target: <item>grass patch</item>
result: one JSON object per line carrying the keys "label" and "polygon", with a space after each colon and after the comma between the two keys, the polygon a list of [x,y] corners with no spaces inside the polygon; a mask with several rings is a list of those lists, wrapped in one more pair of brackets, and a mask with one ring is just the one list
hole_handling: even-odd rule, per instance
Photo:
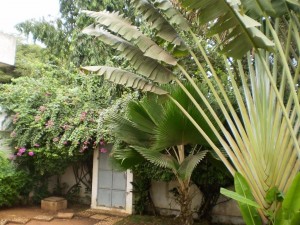
{"label": "grass patch", "polygon": [[[170,217],[152,216],[145,216],[135,215],[131,215],[116,223],[113,225],[172,225],[181,224],[178,218]],[[201,223],[197,222],[196,221],[195,225],[208,225],[208,223],[204,222]]]}

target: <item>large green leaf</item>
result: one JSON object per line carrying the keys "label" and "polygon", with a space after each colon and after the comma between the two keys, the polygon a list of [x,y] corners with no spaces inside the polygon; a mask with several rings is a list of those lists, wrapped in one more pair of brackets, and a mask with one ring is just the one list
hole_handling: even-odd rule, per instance
{"label": "large green leaf", "polygon": [[260,18],[264,16],[264,13],[269,16],[275,17],[280,17],[285,14],[289,13],[290,8],[291,9],[295,10],[295,8],[300,7],[300,5],[299,1],[295,0],[241,0],[241,2],[244,8],[249,15],[255,18]]}
{"label": "large green leaf", "polygon": [[157,31],[156,35],[169,42],[175,45],[184,45],[183,41],[179,36],[176,31],[170,24],[161,14],[156,8],[146,0],[133,0],[132,2],[136,7],[139,13],[150,26]]}
{"label": "large green leaf", "polygon": [[85,66],[87,67],[82,67],[83,70],[97,73],[99,75],[104,76],[105,79],[117,84],[119,84],[136,89],[138,89],[147,92],[152,92],[156,94],[161,95],[167,94],[167,92],[157,86],[156,86],[145,79],[133,73],[127,71],[112,67],[104,66]]}
{"label": "large green leaf", "polygon": [[135,150],[139,152],[143,157],[152,163],[160,167],[167,168],[168,168],[174,171],[178,169],[179,165],[178,163],[173,156],[161,153],[157,150],[147,148],[143,148],[139,146],[132,146]]}
{"label": "large green leaf", "polygon": [[271,50],[274,46],[274,43],[267,38],[260,30],[256,28],[260,24],[240,11],[240,2],[237,0],[180,0],[183,6],[190,10],[197,10],[199,15],[199,19],[202,24],[213,24],[209,31],[210,35],[218,34],[224,37],[222,45],[223,47],[222,51],[227,55],[236,58],[240,58],[244,56],[246,52],[253,48],[253,47]]}
{"label": "large green leaf", "polygon": [[181,164],[177,172],[178,176],[183,180],[189,180],[195,168],[201,161],[206,155],[208,151],[202,151],[194,155],[192,154],[190,155],[186,158],[184,160]]}
{"label": "large green leaf", "polygon": [[[246,224],[247,225],[258,225],[262,224],[262,222],[259,214],[256,207],[252,206],[253,205],[246,204],[240,201],[238,203],[244,220]],[[235,189],[236,193],[242,196],[247,199],[252,200],[250,201],[255,201],[250,188],[245,178],[238,172],[237,171],[234,177]]]}
{"label": "large green leaf", "polygon": [[135,46],[123,39],[110,33],[102,28],[102,27],[91,25],[86,27],[82,32],[89,35],[95,36],[101,40],[101,41],[115,49],[117,49],[120,53],[120,55],[128,59],[130,63],[137,72],[138,73],[146,77],[151,80],[161,83],[167,83],[171,81],[173,76],[171,71],[166,68],[153,59],[145,56],[143,52]]}
{"label": "large green leaf", "polygon": [[162,11],[165,16],[170,24],[180,27],[181,30],[187,31],[190,29],[190,25],[187,19],[175,8],[173,6],[170,2],[169,0],[152,0],[152,3],[153,1],[155,7]]}
{"label": "large green leaf", "polygon": [[300,173],[297,173],[299,174],[295,177],[293,182],[289,188],[282,203],[282,208],[284,215],[284,219],[292,219],[296,214],[300,212]]}
{"label": "large green leaf", "polygon": [[233,191],[228,190],[223,188],[221,188],[220,191],[221,195],[222,193],[223,195],[235,200],[238,202],[242,203],[246,205],[252,206],[256,208],[260,208],[260,206],[254,201],[249,199],[244,196],[237,193]]}
{"label": "large green leaf", "polygon": [[95,12],[91,11],[82,11],[87,14],[87,15],[96,19],[96,23],[106,27],[107,29],[120,35],[125,39],[135,45],[143,52],[145,56],[164,62],[171,65],[177,65],[177,60],[154,42],[150,38],[146,36],[134,26],[132,25],[130,21],[124,18],[116,12],[111,13],[106,11]]}

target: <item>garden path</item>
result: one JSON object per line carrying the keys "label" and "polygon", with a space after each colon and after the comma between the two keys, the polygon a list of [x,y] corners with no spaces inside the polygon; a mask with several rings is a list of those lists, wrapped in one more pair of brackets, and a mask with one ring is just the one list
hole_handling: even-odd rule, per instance
{"label": "garden path", "polygon": [[122,220],[125,215],[121,214],[116,215],[106,214],[110,212],[105,211],[90,209],[77,208],[72,207],[68,209],[57,212],[51,212],[43,210],[38,207],[14,207],[16,208],[0,209],[0,225],[18,225],[22,224],[31,225],[112,225],[118,221]]}

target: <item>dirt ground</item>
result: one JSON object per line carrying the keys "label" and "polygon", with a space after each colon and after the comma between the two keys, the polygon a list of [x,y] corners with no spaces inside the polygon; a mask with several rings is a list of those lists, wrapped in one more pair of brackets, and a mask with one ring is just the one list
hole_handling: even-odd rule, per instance
{"label": "dirt ground", "polygon": [[[99,220],[96,220],[91,218],[77,217],[75,213],[75,215],[72,219],[59,219],[55,218],[49,222],[45,221],[32,220],[33,217],[44,215],[42,216],[54,216],[58,214],[55,212],[51,212],[42,210],[40,207],[16,207],[12,208],[0,209],[0,223],[1,225],[1,220],[7,219],[5,220],[20,218],[26,218],[31,219],[30,221],[25,224],[28,225],[93,225],[99,222]],[[68,209],[59,212],[70,212],[74,213],[84,210],[88,208],[78,207],[72,207]],[[8,222],[10,223],[6,223],[6,225],[20,225],[20,223],[16,223]]]}

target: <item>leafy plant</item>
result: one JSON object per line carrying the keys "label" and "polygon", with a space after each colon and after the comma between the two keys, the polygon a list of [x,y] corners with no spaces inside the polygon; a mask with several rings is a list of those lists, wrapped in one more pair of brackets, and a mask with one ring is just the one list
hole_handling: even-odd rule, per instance
{"label": "leafy plant", "polygon": [[[246,1],[220,0],[216,1],[196,0],[182,0],[178,1],[185,10],[193,12],[201,25],[205,25],[208,31],[206,36],[202,37],[194,32],[193,25],[166,0],[158,0],[148,1],[132,1],[136,6],[137,10],[142,12],[143,18],[162,41],[156,43],[125,19],[119,13],[97,12],[85,12],[91,17],[95,18],[96,25],[88,26],[83,32],[94,36],[120,51],[122,56],[129,59],[134,72],[103,66],[85,67],[86,70],[94,72],[113,82],[166,96],[173,101],[211,146],[222,161],[233,175],[237,172],[241,173],[247,181],[256,203],[260,205],[259,214],[264,224],[269,221],[268,216],[270,210],[276,213],[279,209],[268,203],[265,198],[269,190],[276,186],[280,192],[286,193],[299,170],[300,165],[299,160],[300,151],[299,142],[299,124],[300,108],[298,91],[299,87],[299,44],[300,40],[299,33],[299,2],[287,0],[277,1]],[[179,103],[173,96],[156,83],[167,83],[171,81],[178,84],[193,103],[198,112],[196,117],[190,114],[187,108]],[[227,93],[226,88],[219,78],[214,62],[208,57],[208,52],[215,50],[222,54],[225,71],[238,106],[238,111],[233,105]],[[171,51],[178,48],[186,50],[189,54],[189,59],[197,65],[199,78],[208,86],[209,95],[204,94],[194,81],[194,73],[189,73],[189,68],[185,68],[178,57]],[[204,111],[202,107],[180,81],[183,76],[190,83],[208,110]],[[215,136],[207,135],[205,131],[197,121],[197,116],[203,117]],[[184,40],[187,35],[192,41],[194,47],[196,45],[204,60],[199,60],[192,46]],[[207,100],[208,96],[214,96],[221,113],[215,113],[214,108]],[[153,63],[152,69],[142,66],[144,61]],[[218,139],[219,147],[212,141],[212,137]],[[228,160],[222,153],[222,148],[227,152]],[[226,124],[222,123],[221,117],[226,119]],[[171,73],[162,72],[167,68]],[[201,39],[207,40],[204,45]],[[133,58],[138,55],[138,59]]]}
{"label": "leafy plant", "polygon": [[14,166],[8,158],[0,151],[0,207],[7,206],[11,206],[20,201],[22,197],[27,198],[30,191],[31,190],[28,190],[27,186],[30,181],[30,179],[29,174],[28,174],[24,171],[16,171]]}
{"label": "leafy plant", "polygon": [[[276,187],[270,189],[266,197],[266,201],[270,203],[275,203],[274,207],[278,207],[279,204],[283,204],[281,208],[273,214],[273,211],[264,213],[269,216],[270,224],[275,225],[283,225],[287,224],[291,225],[295,225],[299,223],[300,205],[299,184],[300,186],[300,173],[295,178],[293,182],[287,192],[285,196],[280,193]],[[221,189],[221,193],[238,201],[244,220],[247,225],[257,225],[262,224],[262,221],[257,210],[262,208],[255,202],[251,191],[247,182],[244,177],[240,174],[236,172],[235,179],[235,188],[236,192],[230,191],[225,189]]]}

